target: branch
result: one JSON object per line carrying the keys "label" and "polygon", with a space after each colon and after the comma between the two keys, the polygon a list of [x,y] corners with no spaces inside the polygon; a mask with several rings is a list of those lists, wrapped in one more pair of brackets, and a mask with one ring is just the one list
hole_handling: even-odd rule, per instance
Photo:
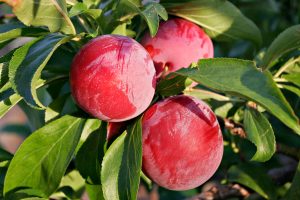
{"label": "branch", "polygon": [[240,136],[242,138],[246,138],[246,136],[247,136],[242,124],[235,122],[231,119],[229,119],[225,118],[224,121],[224,125],[226,129],[227,129],[234,135]]}
{"label": "branch", "polygon": [[245,198],[249,196],[250,194],[247,190],[238,184],[231,184],[227,185],[217,185],[213,186],[208,190],[203,192],[196,196],[192,197],[186,200],[224,200],[230,198]]}
{"label": "branch", "polygon": [[295,147],[288,146],[283,144],[278,144],[277,142],[276,148],[278,153],[282,153],[289,156],[294,158],[298,160],[300,159],[300,149]]}

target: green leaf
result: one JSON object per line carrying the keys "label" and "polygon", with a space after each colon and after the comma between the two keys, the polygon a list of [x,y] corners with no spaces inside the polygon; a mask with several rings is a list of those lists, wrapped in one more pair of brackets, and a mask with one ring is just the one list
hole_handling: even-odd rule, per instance
{"label": "green leaf", "polygon": [[3,43],[12,39],[17,38],[22,36],[31,37],[37,36],[43,34],[47,32],[46,30],[39,28],[25,27],[23,24],[19,23],[10,23],[8,24],[1,24],[0,27],[0,43]]}
{"label": "green leaf", "polygon": [[140,180],[140,176],[142,160],[142,137],[141,118],[127,127],[127,131],[125,132],[116,139],[109,148],[106,153],[103,160],[102,165],[101,177],[102,187],[105,199],[114,200],[124,199],[133,200],[137,200],[137,194]]}
{"label": "green leaf", "polygon": [[287,53],[292,51],[300,47],[300,25],[296,25],[287,29],[280,34],[279,35],[272,43],[266,52],[263,61],[262,67],[265,69],[272,67],[275,61],[279,58]]}
{"label": "green leaf", "polygon": [[59,116],[63,107],[65,104],[66,100],[69,95],[65,94],[57,98],[52,102],[49,105],[46,109],[45,112],[45,122],[51,121],[52,120]]}
{"label": "green leaf", "polygon": [[35,26],[47,26],[51,32],[56,32],[60,31],[66,34],[71,34],[76,35],[75,29],[72,23],[67,14],[66,1],[62,0],[39,0],[41,1],[29,0],[16,1],[12,0],[3,0],[5,2],[13,7],[13,11],[18,18],[23,23],[28,26],[32,25]]}
{"label": "green leaf", "polygon": [[14,124],[7,124],[1,127],[0,128],[0,132],[10,133],[17,134],[20,136],[22,136],[24,138],[30,135],[31,134],[31,130],[29,126],[26,124],[21,124],[18,123]]}
{"label": "green leaf", "polygon": [[127,32],[126,28],[127,24],[125,23],[123,23],[119,25],[113,30],[114,31],[110,34],[113,34],[127,36]]}
{"label": "green leaf", "polygon": [[86,6],[84,3],[79,2],[77,3],[73,6],[69,12],[69,17],[73,17],[83,13],[87,10],[88,10],[87,4]]}
{"label": "green leaf", "polygon": [[84,192],[85,181],[77,170],[73,170],[64,176],[61,180],[61,182],[59,188],[56,193],[51,195],[51,199],[64,199],[62,198],[61,197],[61,192],[63,192],[67,197],[67,193],[69,195],[70,199],[78,199],[82,196],[83,190]]}
{"label": "green leaf", "polygon": [[246,98],[259,104],[265,108],[298,134],[300,134],[300,129],[299,122],[291,107],[279,89],[274,82],[272,76],[269,71],[262,72],[256,68],[255,63],[251,61],[228,58],[216,58],[214,59],[201,59],[198,64],[198,68],[184,68],[174,73],[185,76],[186,76],[199,83],[214,90]]}
{"label": "green leaf", "polygon": [[14,53],[16,49],[14,49],[10,51],[4,55],[0,58],[0,63],[10,62],[8,61],[10,61],[12,56],[13,56],[13,52]]}
{"label": "green leaf", "polygon": [[185,89],[184,94],[192,96],[202,100],[207,99],[214,99],[218,101],[229,101],[233,100],[228,97],[220,94],[216,93],[212,91],[196,88],[194,88],[190,90],[186,90]]}
{"label": "green leaf", "polygon": [[148,4],[147,4],[144,10],[143,9],[140,13],[144,18],[148,25],[150,32],[150,34],[153,38],[155,36],[158,30],[159,24],[159,16],[160,16],[165,20],[169,19],[168,18],[168,15],[164,7],[158,3],[153,2]]}
{"label": "green leaf", "polygon": [[57,98],[52,102],[50,104],[46,109],[45,112],[45,120],[46,122],[54,119],[60,116],[62,116],[66,114],[72,114],[78,111],[77,107],[76,106],[73,101],[72,96],[71,98],[70,94],[66,94],[61,96],[60,96]]}
{"label": "green leaf", "polygon": [[38,109],[45,108],[43,104],[39,100],[36,93],[36,86],[40,78],[41,72],[52,55],[55,50],[62,44],[70,40],[71,37],[66,36],[58,34],[48,34],[45,38],[41,39],[28,43],[22,47],[15,51],[14,55],[11,60],[9,66],[9,75],[10,81],[14,89],[19,95],[23,97],[26,102],[33,107]]}
{"label": "green leaf", "polygon": [[2,89],[7,83],[9,79],[8,74],[8,69],[9,63],[7,62],[3,62],[5,63],[0,63],[0,84],[1,92],[11,87],[10,85],[8,86],[5,87],[7,88]]}
{"label": "green leaf", "polygon": [[6,90],[11,88],[11,84],[7,81],[9,81],[9,75],[8,77],[9,69],[8,71],[9,62],[11,59],[16,49],[13,49],[13,50],[9,52],[0,58],[0,89],[1,87],[0,92],[2,92]]}
{"label": "green leaf", "polygon": [[287,85],[280,85],[284,88],[282,89],[290,90],[288,91],[292,92],[300,97],[300,89],[299,89],[296,87],[291,86]]}
{"label": "green leaf", "polygon": [[4,189],[4,180],[6,175],[7,169],[9,165],[9,161],[2,161],[4,162],[0,162],[0,199],[3,199],[4,200],[3,187]]}
{"label": "green leaf", "polygon": [[[0,95],[1,100],[0,103],[0,119],[14,106],[20,101],[22,100],[22,97],[17,94],[14,93],[10,87],[5,91],[3,93],[1,90]],[[37,89],[44,85],[46,81],[40,80],[36,83],[38,84],[36,88]],[[2,97],[5,97],[3,100]],[[28,114],[30,113],[25,113]]]}
{"label": "green leaf", "polygon": [[20,29],[26,27],[23,24],[19,23],[10,23],[8,24],[1,24],[0,27],[0,43],[6,42],[7,41],[11,39],[17,38],[17,37],[21,36],[22,29]]}
{"label": "green leaf", "polygon": [[86,6],[87,5],[88,8],[92,7],[95,6],[93,7],[98,6],[99,8],[99,2],[100,4],[101,0],[83,0],[83,2]]}
{"label": "green leaf", "polygon": [[13,157],[13,155],[5,150],[1,148],[0,149],[0,162],[7,161],[7,160],[11,160]]}
{"label": "green leaf", "polygon": [[159,20],[160,20],[159,16],[163,18],[165,20],[167,20],[168,16],[166,11],[164,7],[158,3],[154,2],[152,2],[148,4],[143,8],[140,8],[141,4],[139,1],[127,0],[122,0],[120,4],[123,7],[120,9],[128,8],[126,9],[131,10],[132,14],[130,15],[134,16],[134,13],[137,13],[141,15],[147,23],[150,31],[151,36],[155,36],[158,30],[159,24]]}
{"label": "green leaf", "polygon": [[100,125],[101,125],[101,121],[100,120],[95,118],[90,118],[92,119],[87,119],[82,132],[81,139],[81,140],[85,141],[89,135],[90,134],[98,129],[99,129]]}
{"label": "green leaf", "polygon": [[2,89],[1,87],[0,94],[0,101],[2,101],[8,98],[15,93],[13,89],[11,88],[9,83],[8,83],[4,85]]}
{"label": "green leaf", "polygon": [[90,199],[93,200],[104,200],[103,193],[101,186],[102,185],[93,185],[86,183],[86,190]]}
{"label": "green leaf", "polygon": [[252,158],[251,160],[255,161],[264,162],[270,159],[275,152],[276,150],[276,145],[274,133],[271,125],[265,116],[255,109],[249,108],[244,111],[244,127],[246,131],[247,135],[247,139],[249,139],[257,148],[257,150],[255,154]]}
{"label": "green leaf", "polygon": [[75,149],[78,143],[84,121],[83,119],[67,115],[50,123],[31,134],[22,144],[16,153],[10,164],[5,180],[4,193],[7,198],[14,199],[15,192],[24,192],[27,190],[34,190],[43,195],[40,197],[47,197],[55,191],[59,184],[72,158]]}
{"label": "green leaf", "polygon": [[293,179],[292,184],[287,193],[286,194],[284,199],[293,200],[298,200],[300,195],[299,184],[300,186],[300,162],[299,162],[295,175]]}
{"label": "green leaf", "polygon": [[242,164],[244,165],[233,166],[229,168],[228,173],[228,180],[231,182],[236,182],[250,188],[259,194],[263,197],[267,199],[276,199],[276,197],[275,186],[271,180],[263,170],[256,166],[254,166],[250,164]]}
{"label": "green leaf", "polygon": [[177,74],[170,73],[172,74],[167,75],[165,78],[158,82],[156,89],[157,92],[161,95],[166,97],[169,96],[176,95],[183,91],[186,87],[186,77],[175,75]]}
{"label": "green leaf", "polygon": [[22,100],[22,97],[17,94],[14,94],[12,95],[8,98],[0,102],[0,118],[1,118],[15,105],[21,100]]}
{"label": "green leaf", "polygon": [[250,20],[242,14],[238,8],[228,1],[224,0],[162,0],[161,3],[167,10],[169,14],[181,17],[191,21],[199,25],[204,28],[206,32],[209,36],[218,40],[230,41],[243,39],[252,41],[258,46],[260,46],[262,42],[262,38],[261,33],[257,26]]}
{"label": "green leaf", "polygon": [[100,185],[101,181],[101,163],[104,155],[104,151],[106,140],[106,135],[107,131],[106,130],[107,124],[104,122],[102,122],[100,128],[91,133],[83,144],[77,153],[76,158],[76,166],[83,178],[87,179],[87,182],[90,184]]}
{"label": "green leaf", "polygon": [[290,74],[286,74],[281,76],[283,78],[296,85],[299,87],[300,87],[300,73],[294,73]]}
{"label": "green leaf", "polygon": [[97,20],[100,16],[102,12],[102,10],[100,9],[89,9],[87,5],[83,3],[79,2],[80,3],[76,3],[71,9],[69,13],[69,16],[72,17],[82,14],[86,14],[90,16],[94,19]]}

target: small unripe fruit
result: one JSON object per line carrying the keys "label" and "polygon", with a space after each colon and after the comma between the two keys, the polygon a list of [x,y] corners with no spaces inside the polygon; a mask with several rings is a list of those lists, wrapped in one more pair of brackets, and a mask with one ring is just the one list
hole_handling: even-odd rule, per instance
{"label": "small unripe fruit", "polygon": [[168,67],[168,71],[171,72],[175,71],[183,67],[187,68],[190,64],[197,61],[202,58],[212,58],[214,53],[213,44],[211,40],[201,28],[195,24],[189,21],[182,19],[177,18],[175,19],[171,19],[165,22],[160,23],[158,31],[155,37],[152,38],[149,33],[144,36],[141,43],[147,50],[151,56],[154,62],[156,70],[157,76],[160,76],[165,69],[165,67]]}
{"label": "small unripe fruit", "polygon": [[150,104],[154,95],[156,82],[155,77],[155,69],[151,58],[148,53],[139,43],[132,39],[127,37],[114,35],[104,35],[92,40],[83,47],[76,55],[72,63],[70,77],[72,95],[79,106],[84,110],[94,116],[102,120],[115,122],[120,121],[124,121],[135,117],[142,113]]}
{"label": "small unripe fruit", "polygon": [[143,160],[143,170],[149,178],[161,186],[171,190],[186,190],[194,188],[206,182],[216,171],[221,161],[223,153],[223,140],[220,128],[216,117],[207,104],[200,100],[189,96],[180,95],[178,96],[170,97],[151,106],[145,113],[142,120]]}

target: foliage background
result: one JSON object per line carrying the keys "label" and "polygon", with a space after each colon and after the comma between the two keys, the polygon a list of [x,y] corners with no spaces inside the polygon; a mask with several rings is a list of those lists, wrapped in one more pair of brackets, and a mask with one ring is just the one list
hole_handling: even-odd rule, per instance
{"label": "foliage background", "polygon": [[[223,6],[226,1],[216,0],[210,1],[198,0],[160,1],[170,14],[178,15],[175,6],[185,7],[178,13],[208,27],[205,31],[214,37],[215,55],[218,59],[200,61],[201,72],[192,69],[182,70],[176,73],[178,79],[159,83],[158,98],[180,93],[184,88],[168,88],[172,81],[184,83],[186,76],[203,84],[192,91],[188,90],[182,91],[187,94],[196,96],[208,102],[219,117],[225,142],[223,161],[218,171],[209,182],[198,188],[183,192],[169,191],[151,184],[143,174],[138,194],[140,162],[133,158],[141,156],[140,137],[140,125],[138,120],[128,125],[127,132],[123,134],[111,145],[106,153],[105,134],[107,124],[91,118],[77,108],[70,96],[68,81],[69,66],[74,55],[83,44],[100,34],[109,33],[121,34],[134,37],[138,40],[148,28],[155,34],[159,19],[167,19],[164,9],[158,4],[139,5],[139,1],[120,1],[121,6],[117,6],[118,1],[103,1],[100,11],[96,6],[100,1],[87,0],[80,3],[73,1],[54,1],[61,4],[50,7],[47,0],[38,1],[42,7],[37,10],[29,0],[23,2],[25,6],[16,7],[14,11],[22,22],[34,25],[29,27],[19,23],[8,6],[1,3],[0,46],[6,48],[17,38],[29,37],[34,39],[0,58],[1,67],[0,94],[0,117],[4,116],[8,110],[18,103],[29,120],[24,124],[8,124],[1,127],[1,131],[14,132],[24,138],[28,137],[14,157],[4,149],[0,149],[0,185],[7,199],[46,199],[50,196],[54,199],[79,199],[86,190],[91,199],[103,199],[102,193],[108,199],[135,199],[136,196],[153,199],[170,199],[207,198],[212,195],[215,199],[300,199],[300,168],[298,164],[300,156],[299,122],[300,110],[300,49],[300,0],[230,0],[246,18],[238,14],[235,8]],[[248,72],[249,82],[245,85],[252,90],[240,90],[244,83],[239,81]],[[197,11],[197,6],[214,5],[207,12]],[[278,43],[273,44],[276,37],[287,30]],[[228,19],[232,14],[238,16],[232,25]],[[268,68],[270,72],[257,70],[253,67]],[[36,11],[36,16],[28,16],[29,11]],[[221,83],[222,87],[217,87],[211,80]],[[222,17],[207,18],[212,13]],[[134,140],[137,146],[129,145],[129,140]],[[136,152],[127,160],[123,159],[132,152]],[[65,15],[57,13],[58,6]],[[33,18],[37,16],[46,16],[45,19]],[[226,30],[221,29],[227,24],[230,28]],[[228,58],[237,58],[251,61],[244,61]],[[65,34],[48,33],[60,31]],[[205,21],[198,16],[207,16]],[[105,184],[111,181],[116,184],[111,185]],[[125,147],[129,147],[129,152],[124,151]],[[268,56],[277,58],[268,60]],[[127,181],[135,182],[131,186]],[[127,165],[132,170],[126,171]],[[61,21],[53,21],[50,17]],[[206,81],[204,75],[209,77]],[[104,160],[101,164],[105,152]]]}

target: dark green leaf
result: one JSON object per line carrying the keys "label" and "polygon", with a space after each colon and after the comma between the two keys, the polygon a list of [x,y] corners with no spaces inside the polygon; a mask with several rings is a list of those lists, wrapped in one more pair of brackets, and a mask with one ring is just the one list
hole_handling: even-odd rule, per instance
{"label": "dark green leaf", "polygon": [[23,36],[32,37],[40,35],[46,33],[47,31],[43,29],[39,28],[25,27],[23,24],[19,23],[12,23],[8,24],[4,24],[0,25],[0,43],[6,42],[11,40],[12,39],[17,38]]}
{"label": "dark green leaf", "polygon": [[84,120],[83,119],[70,116],[65,116],[52,122],[31,134],[22,144],[16,153],[10,164],[5,180],[4,191],[5,196],[8,198],[14,199],[14,192],[29,192],[26,190],[33,190],[38,191],[42,196],[40,197],[47,197],[55,191],[59,184],[72,158],[75,149],[79,140]]}
{"label": "dark green leaf", "polygon": [[13,53],[17,50],[15,49],[12,50],[4,55],[0,58],[0,63],[2,63],[9,62],[11,59],[13,55]]}
{"label": "dark green leaf", "polygon": [[[0,162],[0,199],[4,199],[3,193],[4,181],[6,175],[7,169],[9,165],[9,161],[8,160],[10,160],[13,156],[14,155],[9,155],[12,157],[8,159],[6,158],[10,157],[6,155],[5,156],[6,152],[3,157],[6,159],[7,159],[6,161]],[[2,158],[2,154],[1,152],[1,156]]]}
{"label": "dark green leaf", "polygon": [[18,134],[23,137],[28,137],[26,136],[30,135],[31,131],[30,127],[28,125],[24,124],[7,124],[5,125],[0,128],[0,132],[2,132]]}
{"label": "dark green leaf", "polygon": [[10,160],[13,158],[13,155],[5,150],[1,148],[0,149],[0,162]]}
{"label": "dark green leaf", "polygon": [[11,39],[17,38],[17,37],[21,36],[22,28],[26,27],[23,24],[19,23],[10,23],[8,24],[1,24],[0,27],[0,43],[2,43]]}
{"label": "dark green leaf", "polygon": [[123,23],[119,25],[113,30],[114,31],[110,34],[113,34],[127,36],[127,29],[126,28],[127,24],[125,23]]}
{"label": "dark green leaf", "polygon": [[188,77],[195,81],[215,90],[226,93],[243,97],[256,102],[265,108],[289,127],[299,134],[300,132],[299,122],[295,114],[283,95],[274,82],[269,71],[262,72],[257,69],[254,62],[250,61],[227,58],[218,58],[214,59],[201,59],[198,64],[199,68],[184,68],[174,73]]}
{"label": "dark green leaf", "polygon": [[27,44],[15,51],[14,55],[11,60],[9,66],[9,77],[11,82],[14,89],[19,95],[23,97],[26,102],[33,107],[38,108],[44,108],[43,104],[38,100],[36,92],[36,87],[37,83],[40,78],[41,72],[52,55],[55,50],[62,44],[70,40],[70,37],[65,36],[58,34],[48,34],[45,38],[34,41]]}
{"label": "dark green leaf", "polygon": [[228,171],[228,180],[231,182],[236,182],[241,184],[250,188],[259,194],[263,197],[267,199],[276,199],[276,196],[275,187],[273,183],[263,170],[256,166],[253,166],[249,164],[243,164],[245,165],[234,166],[230,167]]}
{"label": "dark green leaf", "polygon": [[57,193],[51,195],[52,198],[55,199],[62,199],[61,196],[60,192],[62,192],[71,199],[79,199],[82,195],[84,191],[85,181],[77,170],[73,170],[65,175],[62,179],[60,184],[60,188],[56,191]]}
{"label": "dark green leaf", "polygon": [[282,85],[283,88],[290,91],[291,92],[292,92],[300,97],[300,89],[296,87],[287,85]]}
{"label": "dark green leaf", "polygon": [[246,131],[247,135],[247,139],[249,139],[257,148],[257,150],[255,154],[252,158],[251,160],[262,162],[264,162],[270,159],[275,152],[276,150],[276,145],[274,133],[271,125],[265,116],[255,109],[249,108],[245,110],[244,115],[244,127]]}
{"label": "dark green leaf", "polygon": [[102,165],[101,177],[102,187],[105,199],[114,200],[124,199],[133,200],[137,200],[137,194],[140,180],[140,176],[142,160],[142,135],[141,120],[139,119],[127,127],[127,131],[125,132],[116,139],[109,148],[106,153],[103,160]]}
{"label": "dark green leaf", "polygon": [[21,97],[17,94],[14,94],[12,95],[8,98],[0,102],[0,118],[1,118],[15,105],[23,98]]}
{"label": "dark green leaf", "polygon": [[186,90],[185,89],[184,94],[188,95],[193,96],[199,99],[214,99],[218,101],[231,101],[231,99],[229,97],[221,95],[221,94],[216,93],[212,91],[196,88],[194,88],[190,90]]}
{"label": "dark green leaf", "polygon": [[107,124],[104,122],[102,122],[100,128],[91,133],[86,140],[82,145],[78,152],[76,156],[76,166],[83,178],[85,178],[89,184],[100,185],[101,181],[101,164],[104,154],[104,149],[106,141],[106,130]]}
{"label": "dark green leaf", "polygon": [[157,84],[156,90],[160,95],[165,96],[170,96],[178,94],[183,91],[186,87],[186,77],[175,75],[177,74],[170,74],[163,79]]}
{"label": "dark green leaf", "polygon": [[25,114],[28,120],[28,123],[31,129],[31,132],[33,132],[45,125],[44,115],[44,111],[42,110],[38,110],[33,108],[29,106],[28,105],[24,100],[23,100],[19,102],[18,105],[22,110]]}
{"label": "dark green leaf", "polygon": [[8,65],[9,67],[9,62],[11,59],[13,55],[16,50],[17,49],[15,49],[2,56],[0,59],[0,92],[2,92],[11,88],[11,84],[7,81],[9,81],[9,77],[8,72],[9,74]]}
{"label": "dark green leaf", "polygon": [[90,199],[93,200],[104,200],[103,193],[101,185],[91,185],[87,183],[86,184],[86,190]]}
{"label": "dark green leaf", "polygon": [[54,119],[60,116],[62,116],[66,114],[72,114],[78,111],[77,107],[76,106],[73,101],[72,96],[71,98],[70,94],[66,94],[57,98],[46,108],[45,113],[45,120],[46,122]]}
{"label": "dark green leaf", "polygon": [[208,35],[213,38],[227,41],[243,39],[253,41],[258,47],[262,41],[262,37],[260,31],[257,26],[240,12],[240,10],[228,1],[224,0],[162,0],[161,3],[167,10],[169,14],[178,16],[184,18],[193,22],[203,27]]}
{"label": "dark green leaf", "polygon": [[86,14],[90,16],[94,19],[97,20],[100,16],[102,12],[102,10],[100,9],[89,9],[86,4],[79,2],[80,3],[76,3],[71,9],[69,13],[70,17],[76,16],[82,14]]}
{"label": "dark green leaf", "polygon": [[300,162],[299,162],[295,175],[293,179],[292,184],[287,193],[286,194],[285,198],[283,199],[292,200],[298,200],[300,196],[300,192],[299,188],[300,182]]}
{"label": "dark green leaf", "polygon": [[1,91],[4,91],[5,90],[9,88],[11,86],[6,87],[4,90],[1,88],[5,86],[4,85],[8,82],[9,79],[8,74],[8,69],[9,63],[7,62],[3,62],[5,63],[0,63],[0,85]]}
{"label": "dark green leaf", "polygon": [[72,23],[67,14],[66,1],[62,0],[41,0],[37,1],[33,0],[25,0],[19,1],[3,0],[5,2],[13,7],[13,11],[18,18],[23,23],[28,26],[32,25],[35,26],[47,26],[51,32],[55,32],[59,31],[63,32],[67,34],[76,34],[75,29]]}
{"label": "dark green leaf", "polygon": [[294,73],[290,74],[286,74],[281,77],[296,85],[299,87],[300,87],[300,73]]}
{"label": "dark green leaf", "polygon": [[93,118],[91,119],[87,119],[83,129],[82,134],[81,140],[84,140],[85,141],[89,134],[97,130],[97,128],[98,130],[101,124],[101,121],[99,119]]}
{"label": "dark green leaf", "polygon": [[142,10],[141,14],[144,18],[148,25],[150,32],[150,33],[153,38],[156,34],[158,30],[159,24],[159,16],[160,16],[165,20],[169,19],[168,18],[168,15],[164,7],[162,6],[158,3],[153,2],[151,3],[146,5],[145,9],[143,10]]}
{"label": "dark green leaf", "polygon": [[87,10],[88,10],[87,4],[86,6],[84,3],[79,2],[77,3],[73,6],[72,7],[70,11],[69,12],[69,16],[72,17],[76,16],[83,13]]}
{"label": "dark green leaf", "polygon": [[287,53],[296,49],[300,47],[300,25],[296,25],[287,29],[280,34],[279,35],[272,43],[268,49],[263,59],[263,68],[266,69],[272,67],[275,61],[282,56]]}
{"label": "dark green leaf", "polygon": [[65,94],[67,95],[63,95],[57,98],[46,108],[45,113],[45,122],[47,122],[54,119],[60,115],[62,109],[65,104],[66,100],[69,95]]}
{"label": "dark green leaf", "polygon": [[167,13],[165,9],[165,8],[158,3],[154,2],[147,4],[143,9],[139,7],[141,7],[141,3],[138,1],[126,0],[122,0],[120,3],[121,9],[125,9],[130,10],[132,16],[134,16],[134,14],[140,14],[144,19],[147,23],[150,31],[151,36],[155,36],[157,32],[159,25],[160,15],[165,21],[168,17]]}
{"label": "dark green leaf", "polygon": [[8,83],[4,85],[2,89],[1,87],[0,94],[0,101],[2,101],[8,98],[15,93],[13,89],[10,87],[10,83]]}
{"label": "dark green leaf", "polygon": [[99,2],[100,4],[101,0],[83,0],[83,2],[86,6],[87,5],[88,8],[95,6],[99,6]]}

